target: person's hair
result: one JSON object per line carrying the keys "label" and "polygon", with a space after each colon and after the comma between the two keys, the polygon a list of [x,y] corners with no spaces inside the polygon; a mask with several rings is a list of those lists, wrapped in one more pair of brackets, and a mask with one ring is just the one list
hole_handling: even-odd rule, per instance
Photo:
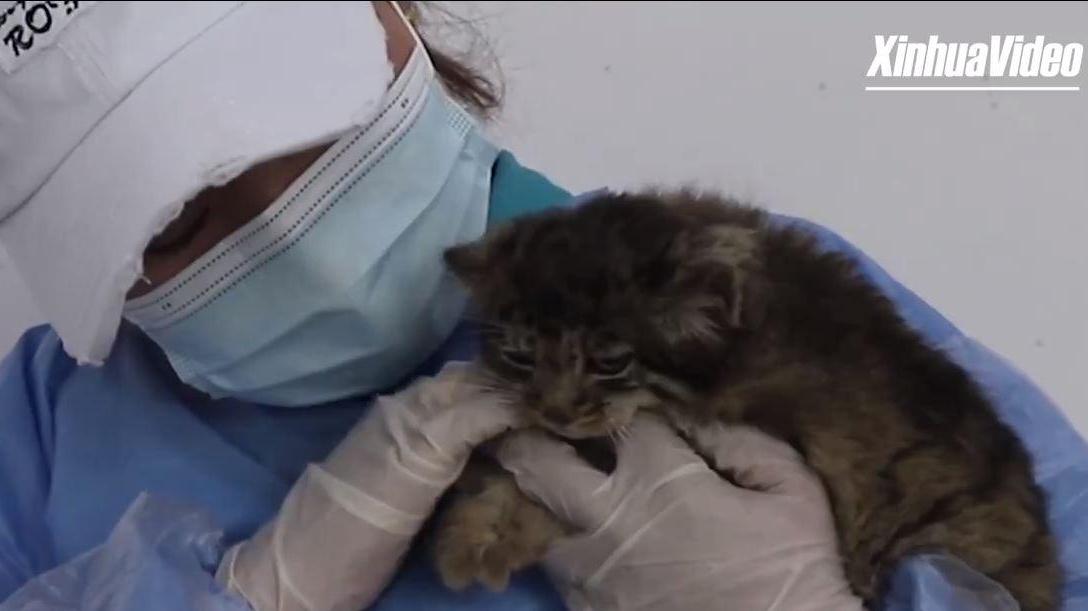
{"label": "person's hair", "polygon": [[[435,67],[437,75],[451,95],[481,117],[488,118],[494,115],[501,105],[503,96],[502,85],[494,55],[484,38],[471,21],[456,15],[436,2],[414,1],[399,1],[400,5],[406,16],[419,35]],[[468,42],[466,49],[458,52],[448,48],[439,48],[431,41],[427,31],[441,29],[443,34],[465,38]],[[481,66],[481,60],[487,58],[489,65],[486,71]]]}

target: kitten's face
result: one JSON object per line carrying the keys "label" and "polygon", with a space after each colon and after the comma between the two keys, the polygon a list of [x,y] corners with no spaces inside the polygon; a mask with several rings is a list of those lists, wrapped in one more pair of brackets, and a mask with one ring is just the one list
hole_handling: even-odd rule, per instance
{"label": "kitten's face", "polygon": [[484,361],[499,376],[507,390],[513,394],[515,401],[525,406],[534,423],[567,438],[601,437],[621,434],[638,409],[652,406],[660,402],[645,386],[646,373],[640,364],[632,346],[618,337],[602,329],[543,329],[524,324],[491,322],[485,325]]}
{"label": "kitten's face", "polygon": [[497,377],[499,387],[539,425],[568,438],[620,435],[637,411],[667,402],[686,403],[715,382],[739,326],[740,288],[753,243],[751,230],[728,226],[709,229],[704,222],[652,198],[620,197],[609,197],[570,211],[559,211],[523,219],[475,243],[448,250],[446,261],[473,293],[484,333],[483,361]]}

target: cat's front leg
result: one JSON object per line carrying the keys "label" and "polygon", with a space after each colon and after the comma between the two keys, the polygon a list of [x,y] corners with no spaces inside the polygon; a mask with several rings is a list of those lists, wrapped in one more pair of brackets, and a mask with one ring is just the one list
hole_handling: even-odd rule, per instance
{"label": "cat's front leg", "polygon": [[478,582],[495,591],[505,589],[513,573],[541,561],[552,541],[567,533],[564,525],[547,510],[524,495],[517,487],[513,477],[496,464],[481,456],[475,456],[454,488],[454,498],[438,522],[434,558],[438,572],[448,587],[459,590]]}

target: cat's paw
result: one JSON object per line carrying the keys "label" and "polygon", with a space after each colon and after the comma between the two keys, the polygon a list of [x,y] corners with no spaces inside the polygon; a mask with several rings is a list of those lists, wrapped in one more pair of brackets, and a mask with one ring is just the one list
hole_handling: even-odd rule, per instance
{"label": "cat's paw", "polygon": [[847,579],[854,594],[867,603],[877,600],[880,582],[878,569],[868,560],[861,560],[857,555],[847,558],[844,567]]}
{"label": "cat's paw", "polygon": [[457,498],[444,515],[439,525],[436,541],[435,558],[437,569],[444,583],[452,589],[461,590],[478,581],[495,592],[505,589],[512,574],[537,562],[543,557],[551,541],[563,534],[563,526],[549,512],[524,496],[509,477],[488,477],[477,493]]}

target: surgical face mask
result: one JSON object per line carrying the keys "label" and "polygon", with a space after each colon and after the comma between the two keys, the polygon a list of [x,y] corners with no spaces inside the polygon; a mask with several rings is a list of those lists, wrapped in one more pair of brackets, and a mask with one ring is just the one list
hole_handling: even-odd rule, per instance
{"label": "surgical face mask", "polygon": [[215,397],[229,396],[273,405],[304,406],[386,389],[422,362],[451,333],[463,311],[467,299],[441,261],[446,247],[477,238],[485,229],[491,167],[498,151],[479,134],[468,114],[444,93],[419,42],[412,56],[388,92],[374,121],[339,140],[265,211],[161,287],[126,304],[125,315],[162,347],[181,380]]}

